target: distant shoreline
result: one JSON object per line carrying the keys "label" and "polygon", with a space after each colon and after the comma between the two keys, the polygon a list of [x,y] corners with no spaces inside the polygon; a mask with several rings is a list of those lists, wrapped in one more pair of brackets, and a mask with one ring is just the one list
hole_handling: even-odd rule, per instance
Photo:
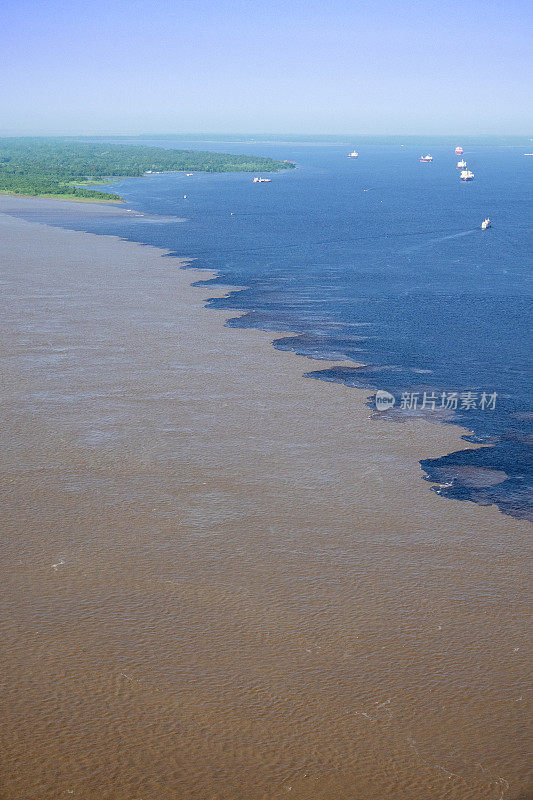
{"label": "distant shoreline", "polygon": [[182,150],[141,145],[92,143],[40,137],[34,138],[0,138],[0,192],[31,197],[59,197],[69,200],[93,200],[102,202],[125,201],[120,195],[110,194],[86,187],[106,185],[126,177],[143,177],[151,173],[186,172],[224,173],[235,172],[251,173],[258,172],[275,172],[294,168],[293,162],[276,160],[268,157],[195,150]]}
{"label": "distant shoreline", "polygon": [[[79,197],[74,194],[29,194],[17,193],[5,190],[0,190],[0,195],[15,198],[39,199],[60,200],[68,202],[99,204],[122,204],[128,202],[123,198],[118,199],[114,198],[109,199],[101,198]],[[106,178],[101,181],[95,180],[81,181],[75,184],[82,188],[92,186],[102,186],[115,183],[127,179],[140,179],[155,175],[180,174],[187,174],[187,170],[178,170],[148,171],[140,175],[130,176],[128,175]],[[229,174],[221,172],[220,173],[202,170],[194,170],[194,174],[212,175],[217,174]],[[271,174],[266,170],[258,170],[254,172],[263,172],[263,174]],[[253,172],[246,173],[238,172],[235,174],[253,174]]]}
{"label": "distant shoreline", "polygon": [[38,199],[79,203],[100,204],[108,205],[109,204],[123,204],[127,201],[123,199],[112,199],[108,200],[97,198],[76,197],[75,195],[23,194],[0,190],[0,195],[5,197],[27,199],[40,200]]}

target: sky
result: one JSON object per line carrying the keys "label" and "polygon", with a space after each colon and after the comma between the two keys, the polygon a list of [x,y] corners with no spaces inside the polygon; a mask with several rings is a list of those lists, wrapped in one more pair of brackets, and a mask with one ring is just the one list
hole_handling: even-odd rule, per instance
{"label": "sky", "polygon": [[227,133],[510,134],[533,135],[532,88],[533,49],[530,43],[533,18],[533,4],[520,0],[447,0],[435,1],[361,0],[142,0],[3,0],[0,10],[0,135],[50,134]]}

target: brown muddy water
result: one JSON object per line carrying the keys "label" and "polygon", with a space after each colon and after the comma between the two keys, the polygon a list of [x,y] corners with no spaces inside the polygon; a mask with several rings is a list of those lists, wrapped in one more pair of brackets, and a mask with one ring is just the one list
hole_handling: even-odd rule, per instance
{"label": "brown muddy water", "polygon": [[528,775],[527,698],[528,686],[526,524],[475,504],[441,500],[422,479],[418,460],[461,447],[461,429],[412,419],[400,426],[370,418],[365,392],[301,377],[313,363],[270,347],[267,333],[223,327],[224,314],[202,308],[207,289],[188,285],[200,276],[154,249],[112,239],[50,228],[0,215],[1,276],[5,308],[0,323],[2,365],[2,518],[1,797],[10,800],[171,800],[385,800],[524,800],[532,796]]}

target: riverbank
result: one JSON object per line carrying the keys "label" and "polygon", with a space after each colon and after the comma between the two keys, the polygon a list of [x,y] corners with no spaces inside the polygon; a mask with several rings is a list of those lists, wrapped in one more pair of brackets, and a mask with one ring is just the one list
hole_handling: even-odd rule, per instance
{"label": "riverbank", "polygon": [[152,173],[163,173],[169,171],[244,172],[271,171],[275,172],[293,168],[293,164],[286,161],[278,161],[267,157],[194,150],[190,151],[121,143],[78,141],[69,138],[25,137],[0,137],[0,190],[26,196],[50,197],[57,196],[66,199],[85,199],[103,201],[124,201],[121,196],[84,188],[83,183],[91,183],[100,177],[105,184],[110,177],[139,177]]}
{"label": "riverbank", "polygon": [[[107,204],[111,203],[116,204],[122,204],[126,201],[122,199],[89,198],[85,197],[78,197],[74,194],[49,195],[47,194],[40,195],[30,194],[17,194],[6,191],[0,190],[0,195],[13,199],[17,199],[17,198],[34,200],[38,199],[80,203],[99,204]],[[100,185],[107,182],[103,181],[98,184],[94,183],[93,185]],[[88,183],[84,185],[92,185]]]}
{"label": "riverbank", "polygon": [[[3,794],[10,798],[108,798],[252,800],[285,796],[313,800],[394,797],[401,800],[517,798],[526,788],[526,724],[525,525],[490,508],[440,499],[421,478],[420,461],[466,446],[459,428],[410,419],[401,426],[369,418],[365,392],[303,377],[316,363],[269,346],[274,334],[223,326],[228,312],[203,309],[205,298],[225,290],[190,286],[207,272],[179,269],[185,263],[149,246],[34,224],[0,213],[2,269],[7,311],[0,323],[4,371],[2,445],[3,502],[5,525],[2,579],[9,601],[3,623]],[[0,199],[0,212],[25,201],[38,216],[41,201]],[[100,206],[93,213],[127,213],[119,208]]]}

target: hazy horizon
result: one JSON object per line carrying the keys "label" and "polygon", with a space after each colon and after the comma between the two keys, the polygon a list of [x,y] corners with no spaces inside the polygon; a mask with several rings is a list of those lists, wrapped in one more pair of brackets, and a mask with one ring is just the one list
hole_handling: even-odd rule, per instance
{"label": "hazy horizon", "polygon": [[333,0],[326,6],[317,0],[272,0],[268,5],[250,0],[178,0],[95,0],[90,5],[83,0],[7,0],[0,11],[0,21],[4,35],[4,62],[0,101],[4,110],[0,124],[1,135],[138,135],[138,131],[155,130],[163,134],[223,131],[246,133],[269,130],[283,134],[342,135],[338,131],[357,131],[359,135],[438,135],[449,130],[461,135],[523,135],[533,127],[529,88],[533,60],[528,33],[533,13],[526,0],[509,0],[505,5],[477,0],[467,4],[454,0],[419,2]]}
{"label": "hazy horizon", "polygon": [[176,132],[163,131],[118,133],[114,131],[101,131],[88,134],[83,132],[49,131],[35,131],[31,132],[5,131],[0,130],[0,138],[47,138],[92,139],[106,138],[127,139],[144,139],[149,140],[158,138],[175,139],[186,141],[218,140],[223,141],[254,141],[260,143],[263,137],[268,141],[286,141],[297,144],[299,139],[304,143],[315,141],[333,142],[336,140],[343,143],[353,139],[401,139],[406,142],[411,139],[461,139],[466,142],[475,139],[512,139],[533,141],[533,130],[520,133],[472,133],[450,132],[428,133],[424,132],[406,133],[387,132],[383,133],[340,133],[324,134],[307,131],[298,133],[286,131],[246,132],[242,131]]}

